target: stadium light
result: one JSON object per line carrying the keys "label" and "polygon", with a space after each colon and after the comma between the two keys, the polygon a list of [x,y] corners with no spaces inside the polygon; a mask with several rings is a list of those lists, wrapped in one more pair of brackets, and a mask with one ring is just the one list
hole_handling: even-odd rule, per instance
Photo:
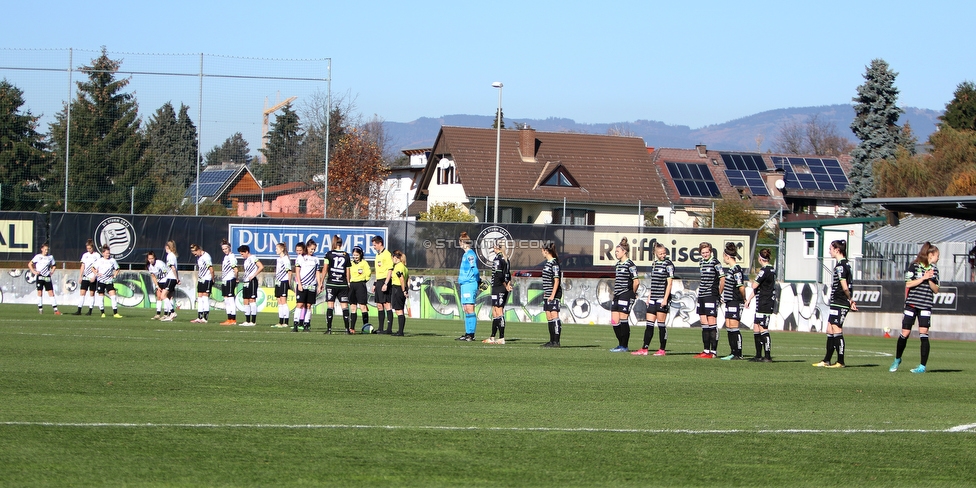
{"label": "stadium light", "polygon": [[498,109],[496,119],[496,153],[495,176],[494,199],[494,209],[493,222],[497,224],[498,222],[499,200],[499,183],[500,161],[500,144],[502,104],[502,93],[503,83],[499,82],[493,82],[492,86],[498,89]]}

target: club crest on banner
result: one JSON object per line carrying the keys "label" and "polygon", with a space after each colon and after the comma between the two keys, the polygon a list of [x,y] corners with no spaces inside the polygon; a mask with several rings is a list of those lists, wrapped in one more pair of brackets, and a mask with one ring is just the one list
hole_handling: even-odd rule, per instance
{"label": "club crest on banner", "polygon": [[508,259],[510,262],[514,255],[513,237],[505,228],[498,226],[491,226],[482,230],[478,236],[475,243],[475,248],[483,264],[490,267],[494,261],[495,255],[494,247],[496,242],[502,241]]}
{"label": "club crest on banner", "polygon": [[94,234],[94,239],[99,249],[105,245],[109,246],[111,256],[116,259],[123,259],[130,255],[135,248],[136,240],[134,228],[128,220],[120,217],[111,217],[104,220],[96,226]]}

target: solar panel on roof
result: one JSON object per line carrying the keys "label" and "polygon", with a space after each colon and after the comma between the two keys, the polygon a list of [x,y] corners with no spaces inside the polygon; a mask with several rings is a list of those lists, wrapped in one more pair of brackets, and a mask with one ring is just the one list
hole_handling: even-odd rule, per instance
{"label": "solar panel on roof", "polygon": [[720,193],[706,164],[686,163],[680,163],[666,162],[666,166],[673,181],[680,195],[686,197],[719,197]]}

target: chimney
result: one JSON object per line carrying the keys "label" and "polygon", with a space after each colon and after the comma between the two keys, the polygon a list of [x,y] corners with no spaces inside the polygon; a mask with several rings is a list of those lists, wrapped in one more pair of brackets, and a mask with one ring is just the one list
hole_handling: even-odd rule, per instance
{"label": "chimney", "polygon": [[[765,183],[767,188],[772,196],[777,197],[784,198],[785,180],[784,181],[785,173],[781,171],[776,171],[772,172],[765,173]],[[777,182],[783,182],[784,186],[784,190],[777,186]]]}
{"label": "chimney", "polygon": [[519,149],[522,161],[525,162],[536,162],[536,139],[535,135],[536,131],[527,124],[521,124],[519,130]]}
{"label": "chimney", "polygon": [[699,157],[703,158],[707,158],[706,145],[704,144],[699,144],[695,146],[698,153]]}

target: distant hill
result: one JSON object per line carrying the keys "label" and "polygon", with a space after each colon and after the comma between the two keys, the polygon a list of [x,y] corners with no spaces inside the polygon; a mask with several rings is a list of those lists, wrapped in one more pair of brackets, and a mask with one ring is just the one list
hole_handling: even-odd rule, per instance
{"label": "distant hill", "polygon": [[[814,115],[835,124],[838,133],[845,135],[856,144],[857,140],[849,128],[854,116],[853,106],[848,104],[778,109],[763,112],[720,124],[711,125],[696,129],[680,125],[669,125],[663,122],[646,120],[627,122],[595,124],[578,123],[570,119],[552,117],[545,119],[505,119],[506,127],[512,128],[517,123],[526,123],[537,130],[555,132],[559,131],[604,134],[612,128],[627,133],[631,133],[643,138],[648,146],[655,147],[690,148],[697,144],[704,144],[713,149],[736,151],[757,151],[764,152],[772,148],[784,122],[792,118],[802,123]],[[494,117],[474,115],[446,115],[439,118],[422,117],[411,122],[383,122],[390,147],[396,150],[431,147],[442,125],[470,127],[491,127]],[[941,111],[908,107],[903,107],[904,113],[899,123],[909,122],[919,141],[924,143],[935,130]]]}

